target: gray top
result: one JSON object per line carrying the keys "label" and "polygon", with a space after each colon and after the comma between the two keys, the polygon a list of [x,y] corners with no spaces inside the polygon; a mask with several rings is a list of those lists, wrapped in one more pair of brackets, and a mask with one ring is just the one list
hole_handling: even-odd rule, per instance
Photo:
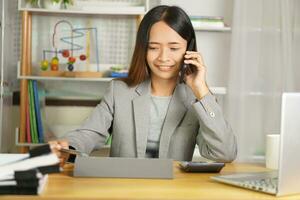
{"label": "gray top", "polygon": [[163,125],[167,112],[170,101],[172,96],[153,96],[152,94],[151,98],[150,109],[150,123],[149,132],[147,140],[146,155],[146,157],[158,157],[159,145],[160,138]]}
{"label": "gray top", "polygon": [[[91,114],[77,130],[70,132],[65,137],[74,148],[85,153],[90,153],[93,149],[98,148],[104,145],[107,138],[112,134],[112,142],[110,150],[110,156],[115,157],[128,157],[145,158],[148,134],[149,134],[150,124],[151,85],[151,80],[148,79],[143,82],[133,87],[129,87],[125,82],[118,80],[111,81],[106,93],[100,102]],[[213,95],[209,94],[197,101],[191,89],[186,84],[177,84],[170,102],[162,129],[159,144],[159,158],[170,158],[181,161],[191,161],[195,147],[197,143],[201,155],[209,159],[222,162],[230,162],[236,158],[237,150],[236,138],[230,126],[224,118],[222,110]]]}

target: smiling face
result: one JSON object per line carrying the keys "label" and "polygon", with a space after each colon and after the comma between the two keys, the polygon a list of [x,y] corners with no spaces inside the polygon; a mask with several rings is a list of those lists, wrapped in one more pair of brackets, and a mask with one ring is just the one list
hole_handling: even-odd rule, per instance
{"label": "smiling face", "polygon": [[184,55],[186,51],[187,41],[181,37],[178,33],[171,28],[163,21],[159,21],[152,26],[150,32],[149,42],[147,52],[147,62],[151,70],[151,77],[152,81],[157,80],[171,80],[176,81],[178,77],[178,74],[180,70],[180,66]]}

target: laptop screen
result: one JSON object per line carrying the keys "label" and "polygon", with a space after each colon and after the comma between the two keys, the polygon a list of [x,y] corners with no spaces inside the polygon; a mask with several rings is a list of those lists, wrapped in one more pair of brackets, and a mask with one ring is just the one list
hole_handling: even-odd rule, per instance
{"label": "laptop screen", "polygon": [[280,144],[279,166],[278,179],[278,195],[290,194],[295,193],[300,193],[300,185],[299,183],[300,179],[300,175],[299,171],[300,167],[300,160],[299,156],[300,150],[300,93],[283,93],[282,97],[281,116],[281,128],[280,135],[281,133]]}

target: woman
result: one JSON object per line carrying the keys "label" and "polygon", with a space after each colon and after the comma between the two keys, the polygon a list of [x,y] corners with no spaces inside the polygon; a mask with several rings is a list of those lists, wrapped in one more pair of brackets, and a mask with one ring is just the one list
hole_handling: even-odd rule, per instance
{"label": "woman", "polygon": [[[71,132],[62,140],[50,142],[55,152],[64,160],[63,156],[57,151],[62,147],[66,148],[70,146],[84,153],[90,153],[97,146],[103,145],[108,137],[112,134],[112,141],[110,155],[116,157],[137,157],[172,158],[176,160],[192,160],[195,144],[198,144],[201,155],[212,160],[226,162],[230,162],[235,159],[237,151],[236,140],[229,125],[223,117],[221,109],[217,103],[215,98],[210,92],[206,83],[206,69],[201,56],[196,50],[196,43],[191,51],[186,51],[191,41],[196,41],[195,34],[188,16],[181,8],[173,6],[157,6],[149,11],[144,17],[140,25],[137,35],[135,48],[129,72],[128,78],[121,80],[113,80],[101,102],[79,129]],[[194,73],[184,76],[185,84],[179,84],[179,73],[183,62],[194,66]]]}

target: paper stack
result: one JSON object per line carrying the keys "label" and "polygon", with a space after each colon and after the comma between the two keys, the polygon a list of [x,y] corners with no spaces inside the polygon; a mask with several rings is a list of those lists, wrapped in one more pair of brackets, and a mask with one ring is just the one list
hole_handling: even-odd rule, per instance
{"label": "paper stack", "polygon": [[0,194],[15,194],[30,195],[39,194],[42,192],[48,178],[47,174],[60,172],[59,160],[56,154],[52,153],[49,145],[44,145],[31,150],[28,155],[24,158],[1,165],[0,166]]}

